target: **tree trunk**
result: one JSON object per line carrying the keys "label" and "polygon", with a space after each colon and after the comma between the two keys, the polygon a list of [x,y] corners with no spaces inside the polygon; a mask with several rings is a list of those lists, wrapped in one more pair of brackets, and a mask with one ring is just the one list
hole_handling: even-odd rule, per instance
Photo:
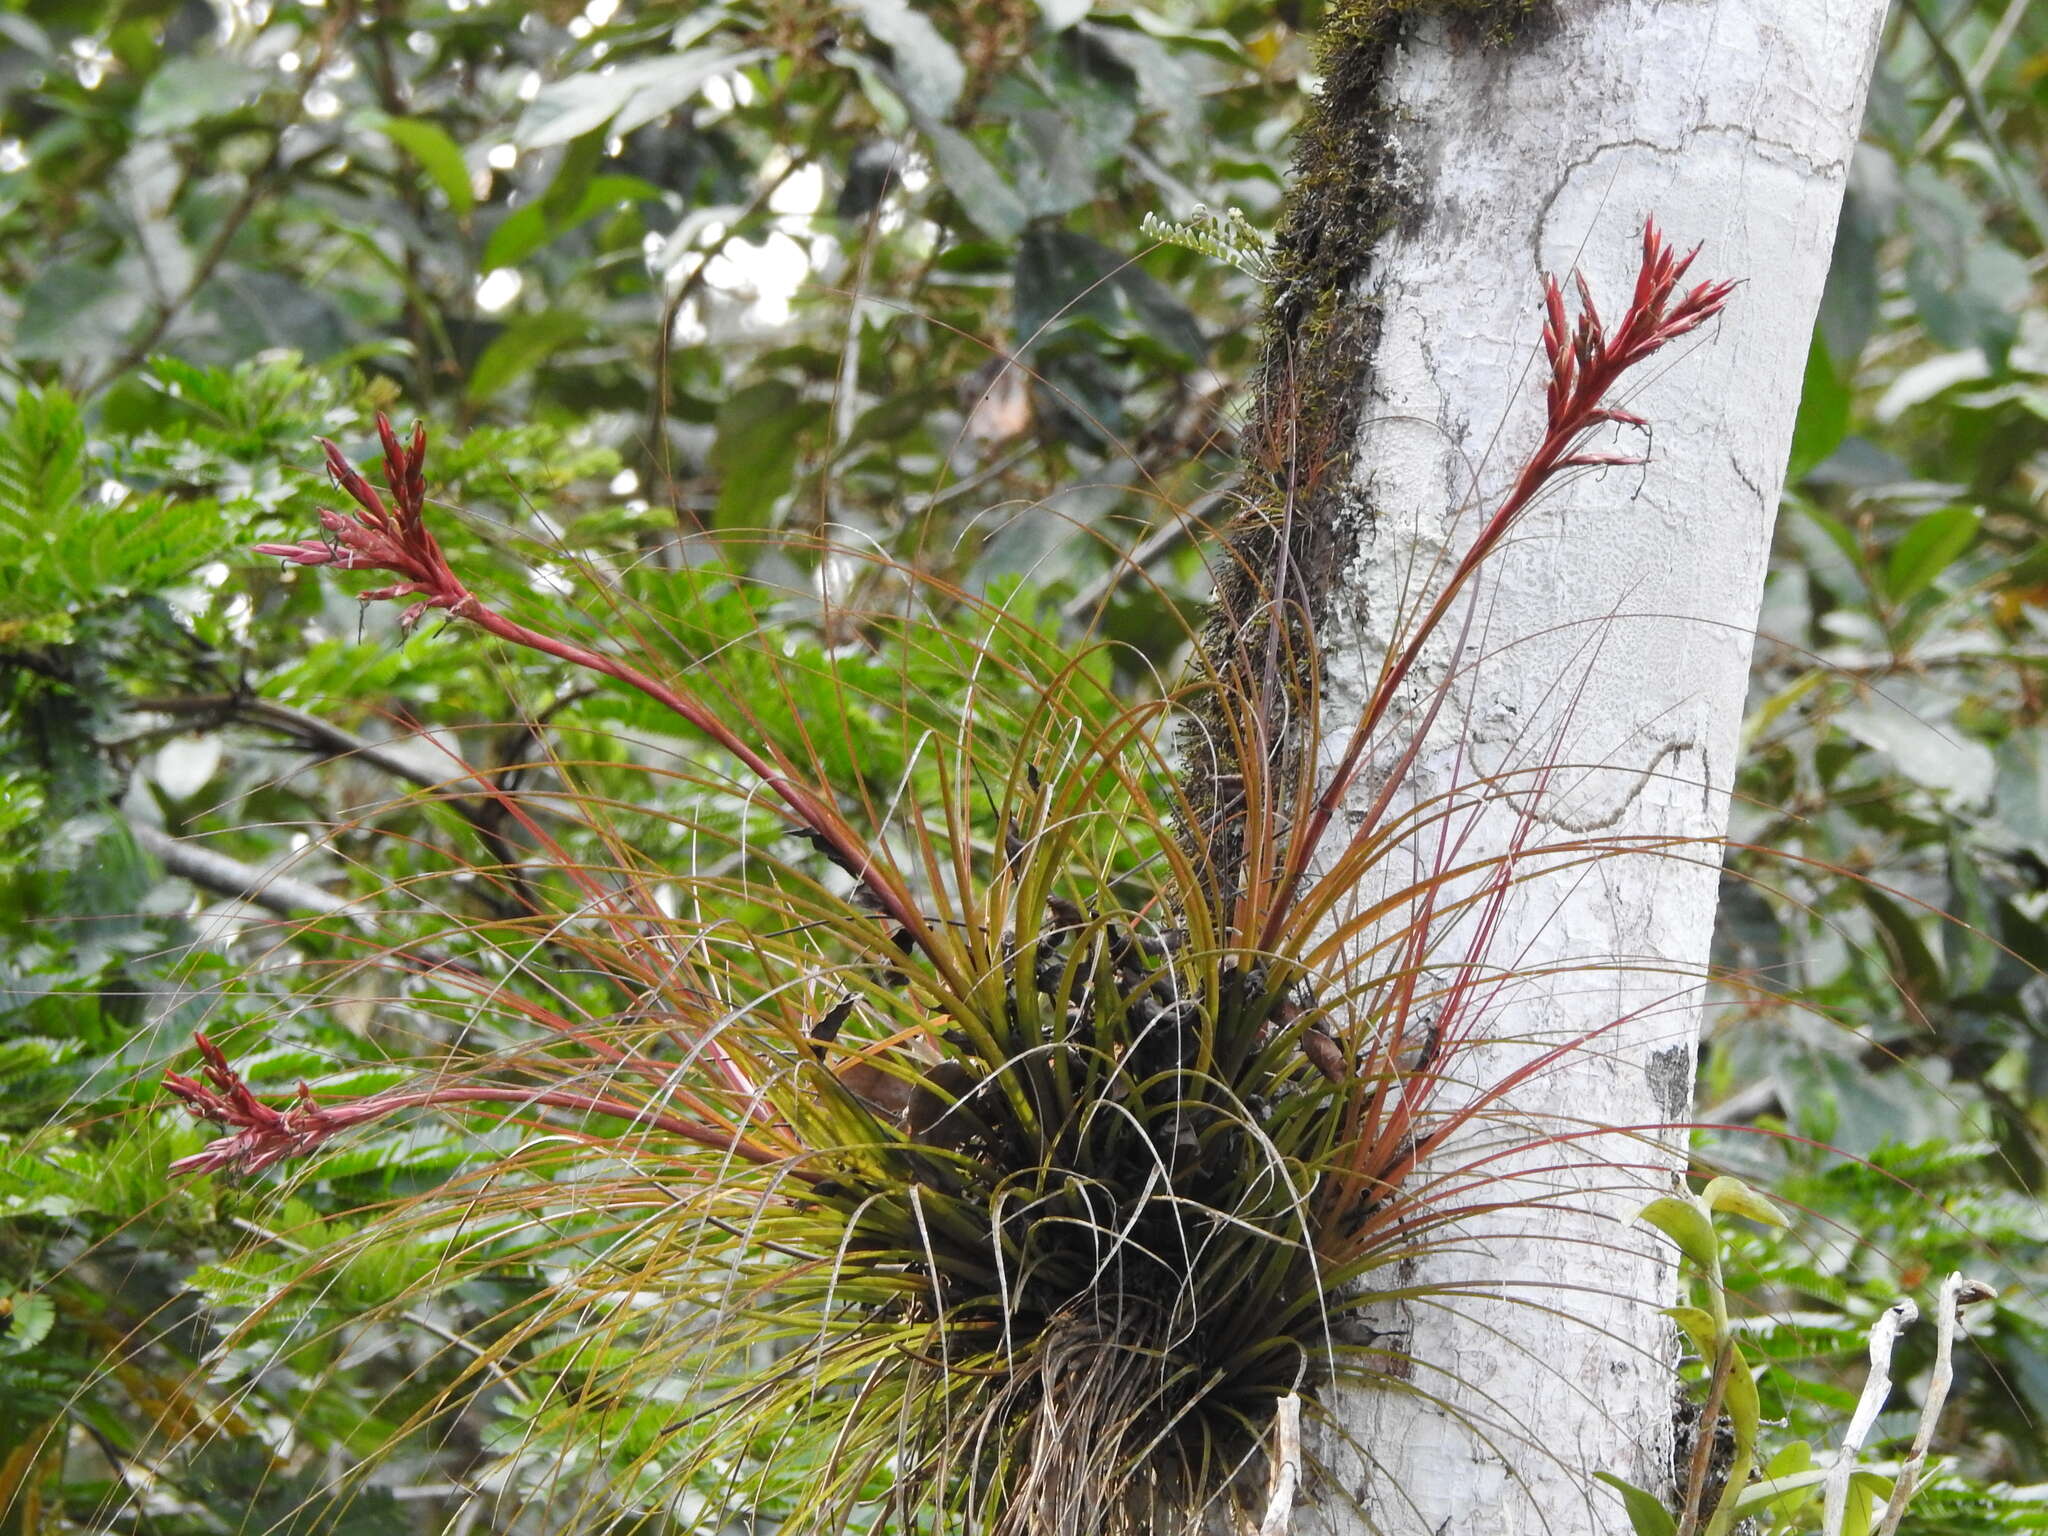
{"label": "tree trunk", "polygon": [[[1540,275],[1582,267],[1609,317],[1624,308],[1646,214],[1682,249],[1705,243],[1696,276],[1744,279],[1721,324],[1655,360],[1622,403],[1655,421],[1647,468],[1610,470],[1568,484],[1534,512],[1481,584],[1460,654],[1453,621],[1424,681],[1457,676],[1405,791],[1415,802],[1492,779],[1471,851],[1500,850],[1523,815],[1544,840],[1723,835],[1754,624],[1807,350],[1885,0],[1785,5],[1782,0],[1570,0],[1493,46],[1457,23],[1425,18],[1398,41],[1370,31],[1369,99],[1342,57],[1325,57],[1327,118],[1365,107],[1370,130],[1310,124],[1329,143],[1373,143],[1405,214],[1344,287],[1363,324],[1343,493],[1355,553],[1321,604],[1324,738],[1340,741],[1428,575],[1457,554],[1541,430]],[[1535,882],[1512,900],[1487,954],[1526,976],[1496,999],[1488,1043],[1447,1068],[1460,1084],[1487,1085],[1537,1049],[1598,1033],[1435,1160],[1450,1169],[1509,1143],[1526,1149],[1501,1197],[1549,1202],[1463,1225],[1445,1248],[1404,1266],[1401,1283],[1474,1289],[1389,1309],[1377,1327],[1412,1359],[1413,1392],[1333,1388],[1320,1453],[1330,1470],[1295,1529],[1425,1536],[1627,1531],[1628,1523],[1595,1471],[1668,1491],[1675,1345],[1660,1308],[1675,1297],[1669,1246],[1628,1219],[1680,1171],[1686,1136],[1677,1129],[1538,1147],[1535,1138],[1590,1126],[1669,1127],[1688,1118],[1701,989],[1716,899],[1718,853],[1710,845],[1687,856],[1627,854]],[[1297,260],[1319,196],[1347,193],[1300,184],[1279,258]],[[1544,763],[1603,765],[1534,781],[1498,777]],[[1437,857],[1433,836],[1414,847],[1408,877]]]}

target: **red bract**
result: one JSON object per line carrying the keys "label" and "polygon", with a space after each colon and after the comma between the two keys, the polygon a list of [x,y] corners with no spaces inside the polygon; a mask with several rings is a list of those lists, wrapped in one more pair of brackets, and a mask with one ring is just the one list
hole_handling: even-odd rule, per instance
{"label": "red bract", "polygon": [[[350,1102],[322,1106],[301,1081],[294,1104],[280,1110],[259,1099],[205,1034],[193,1038],[202,1058],[204,1082],[167,1070],[164,1085],[196,1116],[233,1131],[197,1153],[171,1164],[172,1175],[223,1172],[252,1175],[284,1159],[309,1154],[337,1133],[405,1110],[468,1105],[506,1105],[518,1108],[543,1107],[646,1125],[682,1139],[757,1164],[784,1164],[786,1157],[733,1131],[609,1094],[460,1082],[415,1089],[392,1089]],[[790,1177],[814,1183],[820,1175],[801,1167],[789,1167]]]}
{"label": "red bract", "polygon": [[424,521],[425,423],[415,423],[410,444],[402,444],[388,419],[380,413],[376,423],[384,449],[386,472],[395,508],[388,506],[377,490],[349,461],[333,441],[320,439],[330,474],[362,511],[352,517],[323,507],[317,513],[328,539],[256,546],[256,552],[310,566],[331,565],[344,570],[379,570],[401,577],[397,583],[360,594],[362,601],[416,597],[401,619],[408,629],[428,610],[438,608],[462,617],[476,618],[478,605],[457,577]]}
{"label": "red bract", "polygon": [[277,1110],[259,1100],[206,1034],[198,1033],[193,1038],[202,1058],[203,1082],[169,1070],[164,1073],[164,1086],[197,1116],[233,1131],[199,1152],[170,1165],[172,1175],[228,1170],[252,1175],[279,1161],[311,1152],[330,1136],[385,1112],[367,1101],[330,1110],[317,1105],[303,1081],[298,1085],[297,1100],[289,1109]]}

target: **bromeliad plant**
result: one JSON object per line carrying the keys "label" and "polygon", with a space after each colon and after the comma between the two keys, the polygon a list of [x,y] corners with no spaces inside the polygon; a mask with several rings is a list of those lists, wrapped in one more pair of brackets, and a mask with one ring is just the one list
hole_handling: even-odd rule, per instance
{"label": "bromeliad plant", "polygon": [[[525,1379],[534,1441],[607,1440],[631,1466],[616,1508],[771,1507],[789,1529],[899,1528],[1078,1534],[1179,1529],[1260,1489],[1262,1436],[1281,1397],[1340,1371],[1403,1381],[1414,1363],[1344,1319],[1406,1291],[1391,1275],[1492,1193],[1485,1169],[1433,1166],[1447,1139],[1576,1043],[1449,1096],[1463,1048],[1484,1036],[1504,979],[1484,959],[1495,915],[1538,851],[1525,836],[1492,862],[1460,855],[1484,783],[1403,809],[1393,795],[1451,683],[1405,714],[1429,646],[1528,507],[1571,470],[1638,461],[1589,446],[1595,428],[1644,424],[1611,400],[1624,374],[1720,312],[1729,284],[1680,285],[1690,263],[1649,227],[1632,303],[1610,330],[1581,282],[1575,320],[1556,282],[1546,293],[1547,433],[1460,561],[1435,584],[1320,783],[1279,765],[1331,759],[1277,743],[1264,705],[1224,712],[1233,739],[1187,770],[1168,744],[1197,694],[1259,701],[1280,628],[1170,698],[1119,704],[1097,657],[1066,655],[1001,605],[943,594],[982,628],[964,650],[947,624],[863,614],[867,634],[958,658],[951,689],[887,688],[845,652],[707,658],[674,677],[626,634],[584,644],[513,619],[466,587],[428,525],[425,431],[383,433],[385,492],[328,443],[327,466],[354,508],[322,512],[323,537],[260,549],[289,561],[390,577],[362,599],[403,601],[407,628],[434,613],[579,667],[652,700],[713,748],[662,780],[653,807],[536,799],[489,780],[461,786],[523,840],[521,857],[477,870],[515,909],[488,945],[366,954],[365,965],[396,962],[412,1005],[445,1010],[452,1030],[431,1072],[364,1098],[266,1102],[204,1037],[202,1077],[169,1076],[170,1091],[227,1132],[182,1169],[251,1174],[402,1110],[464,1110],[525,1140],[386,1224],[474,1234],[474,1260],[548,1275],[542,1297],[477,1344],[469,1381]],[[1363,907],[1351,895],[1391,851],[1427,833],[1439,850],[1425,879]],[[653,866],[619,829],[631,818],[661,817],[692,851],[688,872]],[[860,741],[892,733],[912,769],[893,787],[859,774]],[[1584,862],[1607,845],[1586,839],[1540,849],[1544,862]],[[1304,614],[1287,643],[1314,647]]]}

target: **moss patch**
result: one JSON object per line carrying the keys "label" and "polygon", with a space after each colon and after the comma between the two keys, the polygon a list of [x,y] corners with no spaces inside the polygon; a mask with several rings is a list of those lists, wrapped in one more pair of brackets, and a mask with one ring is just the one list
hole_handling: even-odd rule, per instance
{"label": "moss patch", "polygon": [[1384,99],[1384,79],[1395,46],[1416,18],[1449,15],[1479,42],[1504,44],[1528,29],[1548,0],[1334,0],[1323,15],[1316,55],[1324,85],[1302,123],[1275,252],[1261,369],[1242,451],[1244,504],[1226,535],[1217,565],[1215,603],[1202,646],[1204,688],[1182,739],[1191,849],[1210,860],[1220,904],[1226,908],[1239,882],[1244,784],[1262,782],[1268,794],[1291,794],[1305,761],[1320,665],[1315,636],[1329,614],[1331,596],[1374,513],[1354,476],[1357,440],[1380,329],[1380,311],[1362,290],[1380,237],[1416,215],[1422,191],[1399,165],[1395,112]]}

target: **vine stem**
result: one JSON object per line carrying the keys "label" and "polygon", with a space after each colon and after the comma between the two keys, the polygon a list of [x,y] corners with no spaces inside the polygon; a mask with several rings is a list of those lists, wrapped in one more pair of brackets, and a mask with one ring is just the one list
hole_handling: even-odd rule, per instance
{"label": "vine stem", "polygon": [[1676,1536],[1693,1536],[1697,1530],[1717,1427],[1735,1354],[1732,1342],[1724,1342],[1718,1351],[1707,1395],[1696,1427],[1689,1465],[1684,1507]]}

